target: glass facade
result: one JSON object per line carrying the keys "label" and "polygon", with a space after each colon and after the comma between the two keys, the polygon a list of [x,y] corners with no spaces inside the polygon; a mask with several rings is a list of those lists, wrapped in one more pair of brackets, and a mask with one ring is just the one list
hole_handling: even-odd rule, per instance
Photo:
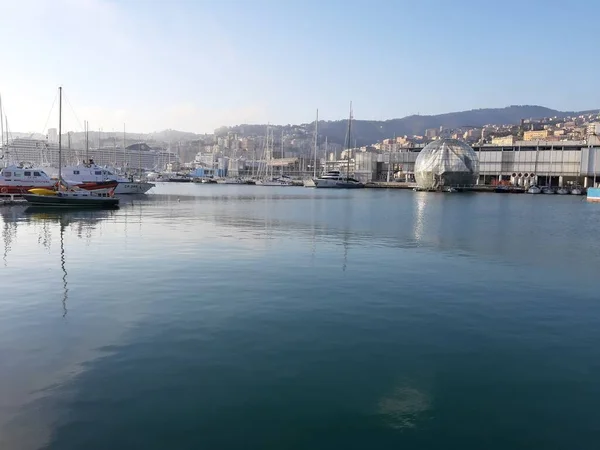
{"label": "glass facade", "polygon": [[437,189],[445,187],[471,186],[476,183],[479,173],[479,162],[478,157],[474,150],[464,142],[453,139],[439,139],[425,146],[416,159],[414,173],[418,187],[425,189]]}

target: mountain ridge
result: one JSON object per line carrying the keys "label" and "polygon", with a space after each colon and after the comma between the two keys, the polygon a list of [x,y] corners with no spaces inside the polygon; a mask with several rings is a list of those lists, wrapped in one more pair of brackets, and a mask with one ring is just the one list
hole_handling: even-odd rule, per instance
{"label": "mountain ridge", "polygon": [[[353,136],[358,146],[374,143],[393,136],[416,135],[423,135],[426,129],[443,127],[448,129],[465,128],[476,128],[488,125],[518,125],[521,119],[540,119],[552,117],[562,118],[584,114],[596,113],[600,110],[570,111],[561,111],[537,105],[513,105],[502,108],[483,108],[432,115],[412,115],[404,117],[379,121],[353,119]],[[330,142],[344,144],[347,127],[347,119],[331,121],[319,121],[319,135],[323,137],[327,136]],[[231,127],[222,127],[215,131],[234,131],[255,134],[264,134],[266,124],[256,125],[244,124]],[[308,122],[296,126],[311,127],[312,122]],[[271,126],[277,129],[294,126]]]}
{"label": "mountain ridge", "polygon": [[[384,120],[353,119],[352,135],[358,146],[371,144],[393,136],[416,135],[423,135],[426,129],[443,127],[447,129],[466,128],[476,128],[488,125],[518,125],[521,119],[539,119],[553,117],[562,118],[587,114],[598,113],[600,109],[577,111],[561,111],[538,105],[512,105],[502,108],[482,108],[438,114],[424,115],[419,114]],[[147,133],[127,133],[127,141],[146,139],[168,142],[202,139],[207,134],[169,129]],[[347,118],[338,120],[319,120],[319,131],[320,139],[327,137],[330,143],[344,144],[347,130]],[[268,124],[239,124],[232,126],[222,126],[213,131],[215,135],[222,136],[230,132],[237,133],[240,137],[254,135],[264,135]],[[272,129],[290,132],[312,132],[314,121],[300,124],[269,125]],[[11,133],[11,136],[29,136],[44,137],[37,133]],[[90,131],[90,140],[94,143],[97,139],[97,132]],[[72,134],[72,136],[81,138],[82,132]],[[110,134],[102,132],[102,137],[106,138]],[[118,143],[122,138],[122,134],[116,137]]]}

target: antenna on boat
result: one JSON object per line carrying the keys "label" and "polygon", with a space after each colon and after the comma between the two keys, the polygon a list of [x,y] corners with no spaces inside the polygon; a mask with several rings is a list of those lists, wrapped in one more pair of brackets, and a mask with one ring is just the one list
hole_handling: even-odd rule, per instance
{"label": "antenna on boat", "polygon": [[[0,149],[4,149],[4,125],[3,118],[2,103],[1,94],[0,97]],[[4,151],[2,155],[3,157],[4,155]]]}
{"label": "antenna on boat", "polygon": [[62,85],[59,88],[59,114],[58,137],[58,143],[59,157],[58,174],[59,184],[62,180]]}

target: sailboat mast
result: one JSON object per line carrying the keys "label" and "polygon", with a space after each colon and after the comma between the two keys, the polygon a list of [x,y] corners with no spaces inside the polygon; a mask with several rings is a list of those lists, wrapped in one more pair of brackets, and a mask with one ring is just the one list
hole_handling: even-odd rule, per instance
{"label": "sailboat mast", "polygon": [[347,147],[348,145],[347,152],[347,180],[349,179],[350,161],[351,134],[352,112],[352,102],[350,102],[350,110],[348,126],[348,136]]}
{"label": "sailboat mast", "polygon": [[62,179],[62,85],[59,89],[59,113],[58,136],[58,157],[59,161],[58,168],[58,175],[59,183]]}
{"label": "sailboat mast", "polygon": [[[2,103],[1,94],[0,96],[0,149],[3,149],[4,145],[4,125],[3,116]],[[4,152],[3,155],[4,157]]]}
{"label": "sailboat mast", "polygon": [[89,124],[86,120],[84,123],[85,127],[85,133],[86,151],[86,161],[89,161]]}
{"label": "sailboat mast", "polygon": [[124,123],[123,130],[123,165],[122,167],[124,171],[126,167],[126,155],[127,157],[126,148],[126,136],[125,125]]}
{"label": "sailboat mast", "polygon": [[318,121],[319,115],[318,110],[317,108],[316,114],[315,127],[314,148],[314,152],[313,173],[313,178],[317,178],[317,158],[318,136]]}

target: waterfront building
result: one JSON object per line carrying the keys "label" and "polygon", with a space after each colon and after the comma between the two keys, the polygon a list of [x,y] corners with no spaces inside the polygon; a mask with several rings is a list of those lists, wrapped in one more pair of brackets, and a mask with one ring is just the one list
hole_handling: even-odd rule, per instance
{"label": "waterfront building", "polygon": [[[62,157],[64,165],[76,165],[88,159],[93,159],[95,163],[101,166],[106,166],[123,168],[151,170],[164,170],[167,164],[173,162],[178,162],[179,158],[171,152],[163,149],[154,149],[143,143],[129,145],[125,150],[121,147],[116,146],[90,149],[73,148],[63,145],[62,150]],[[40,167],[58,167],[58,144],[47,140],[20,138],[14,138],[4,150],[4,161],[16,163],[25,162]]]}
{"label": "waterfront building", "polygon": [[[523,186],[535,183],[543,185],[548,184],[555,186],[579,185],[587,187],[592,186],[594,178],[600,181],[600,139],[585,141],[517,141],[512,145],[501,146],[488,144],[472,147],[479,160],[479,171],[478,184],[510,183]],[[423,146],[414,146],[410,148],[402,148],[395,152],[383,153],[360,153],[356,155],[356,164],[352,161],[351,166],[356,178],[363,182],[376,181],[385,181],[389,170],[400,181],[410,181],[414,179],[415,163]],[[345,161],[329,161],[326,166],[328,170],[345,165]]]}

